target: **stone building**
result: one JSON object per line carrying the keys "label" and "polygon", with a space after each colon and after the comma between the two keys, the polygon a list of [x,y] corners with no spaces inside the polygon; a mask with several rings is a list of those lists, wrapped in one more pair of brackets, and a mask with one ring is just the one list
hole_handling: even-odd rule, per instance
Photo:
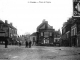
{"label": "stone building", "polygon": [[[37,33],[36,31],[37,37],[37,43],[36,41],[37,45],[39,45],[50,46],[54,46],[54,43],[56,44],[59,43],[55,41],[55,42],[53,41],[55,40],[59,40],[59,38],[58,37],[55,37],[55,39],[54,38],[55,34],[57,34],[54,32],[56,32],[54,28],[53,30],[53,27],[48,24],[48,21],[43,20],[43,21],[37,28]],[[56,36],[58,35],[59,34],[56,35]]]}
{"label": "stone building", "polygon": [[0,44],[4,44],[2,43],[6,41],[4,40],[8,40],[8,43],[11,44],[16,42],[17,34],[17,30],[14,26],[13,27],[11,22],[10,25],[6,19],[4,23],[1,19],[0,21]]}
{"label": "stone building", "polygon": [[61,36],[62,40],[62,46],[71,46],[71,29],[73,18],[68,19],[70,20],[66,20],[68,21],[64,23],[62,29],[62,38]]}
{"label": "stone building", "polygon": [[59,29],[58,31],[54,31],[54,46],[60,46],[61,44],[61,33]]}
{"label": "stone building", "polygon": [[79,8],[80,4],[80,1],[78,0],[73,0],[73,15],[68,21],[67,19],[67,23],[66,21],[62,28],[62,38],[61,36],[62,41],[62,45],[65,46],[80,46],[80,6]]}
{"label": "stone building", "polygon": [[63,25],[62,30],[62,44],[65,46],[80,46],[80,41],[79,36],[80,38],[79,34],[80,36],[80,17],[73,17],[71,18]]}
{"label": "stone building", "polygon": [[71,45],[74,46],[80,46],[80,41],[79,36],[80,38],[79,34],[80,36],[80,17],[75,18],[77,17],[73,17],[73,20],[71,28]]}
{"label": "stone building", "polygon": [[48,23],[49,22],[44,20],[37,28],[37,44],[40,45],[53,45],[54,39],[54,31],[53,27],[48,24]]}

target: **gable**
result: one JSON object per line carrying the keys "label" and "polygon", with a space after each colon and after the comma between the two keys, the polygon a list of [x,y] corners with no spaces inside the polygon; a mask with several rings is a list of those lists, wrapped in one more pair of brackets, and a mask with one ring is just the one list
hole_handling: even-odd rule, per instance
{"label": "gable", "polygon": [[45,29],[46,25],[43,21],[37,28],[37,32],[39,29]]}
{"label": "gable", "polygon": [[45,29],[45,24],[41,26],[40,29]]}
{"label": "gable", "polygon": [[37,31],[39,31],[39,29],[53,29],[53,27],[48,24],[48,21],[44,21],[37,27]]}
{"label": "gable", "polygon": [[53,27],[48,24],[48,29],[53,29]]}

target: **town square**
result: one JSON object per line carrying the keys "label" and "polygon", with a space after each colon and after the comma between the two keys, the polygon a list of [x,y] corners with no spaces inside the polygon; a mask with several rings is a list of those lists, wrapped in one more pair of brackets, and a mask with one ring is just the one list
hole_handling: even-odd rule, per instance
{"label": "town square", "polygon": [[11,0],[5,1],[7,0],[1,0],[0,7],[0,40],[0,60],[80,60],[80,0],[69,0],[71,1],[64,0],[66,1],[62,0],[58,1],[59,0],[53,1],[38,1],[18,0]]}

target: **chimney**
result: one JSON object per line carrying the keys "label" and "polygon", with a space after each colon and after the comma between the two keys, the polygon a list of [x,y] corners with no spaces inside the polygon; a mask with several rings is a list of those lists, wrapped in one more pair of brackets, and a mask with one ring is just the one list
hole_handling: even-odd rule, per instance
{"label": "chimney", "polygon": [[45,19],[43,19],[43,22],[45,22]]}
{"label": "chimney", "polygon": [[12,26],[12,23],[10,23],[10,26]]}
{"label": "chimney", "polygon": [[9,21],[5,20],[5,23],[8,24],[8,22]]}

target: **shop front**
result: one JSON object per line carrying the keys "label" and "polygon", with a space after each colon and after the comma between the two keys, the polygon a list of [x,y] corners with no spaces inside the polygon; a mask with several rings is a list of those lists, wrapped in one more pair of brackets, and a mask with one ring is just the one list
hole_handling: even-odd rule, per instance
{"label": "shop front", "polygon": [[45,30],[43,29],[38,32],[39,34],[37,35],[38,37],[37,41],[38,39],[38,45],[48,46],[53,45],[54,41],[54,34],[53,29],[49,29]]}

